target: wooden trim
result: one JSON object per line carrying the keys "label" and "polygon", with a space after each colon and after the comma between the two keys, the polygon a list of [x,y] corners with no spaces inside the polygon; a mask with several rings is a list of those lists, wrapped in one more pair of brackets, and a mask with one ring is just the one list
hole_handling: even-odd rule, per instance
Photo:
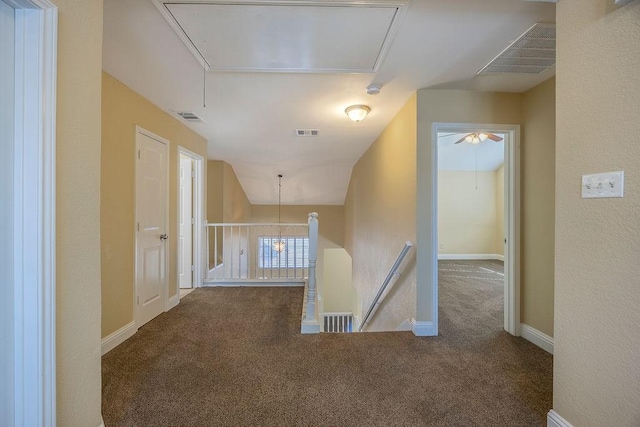
{"label": "wooden trim", "polygon": [[547,416],[547,427],[573,427],[573,426],[556,412],[552,409],[553,410],[550,410]]}
{"label": "wooden trim", "polygon": [[135,334],[137,331],[135,321],[132,321],[127,324],[106,337],[102,339],[101,348],[101,352],[102,356],[103,356]]}
{"label": "wooden trim", "polygon": [[418,321],[412,318],[410,321],[411,326],[411,330],[415,336],[437,336],[438,332],[437,328],[434,322],[428,321]]}
{"label": "wooden trim", "polygon": [[526,324],[521,324],[520,329],[521,337],[527,340],[551,354],[554,354],[554,340],[553,338]]}
{"label": "wooden trim", "polygon": [[504,256],[499,254],[438,254],[438,260],[497,260],[504,261]]}
{"label": "wooden trim", "polygon": [[56,422],[56,209],[56,131],[57,7],[47,0],[15,1],[16,66],[15,81],[16,90],[14,180],[14,322],[15,424],[22,425],[55,426]]}

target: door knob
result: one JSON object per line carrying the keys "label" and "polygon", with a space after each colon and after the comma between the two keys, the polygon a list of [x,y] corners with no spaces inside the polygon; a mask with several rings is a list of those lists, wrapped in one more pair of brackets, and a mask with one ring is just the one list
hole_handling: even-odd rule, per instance
{"label": "door knob", "polygon": [[168,235],[166,234],[161,234],[160,237],[161,240],[166,240],[168,239]]}

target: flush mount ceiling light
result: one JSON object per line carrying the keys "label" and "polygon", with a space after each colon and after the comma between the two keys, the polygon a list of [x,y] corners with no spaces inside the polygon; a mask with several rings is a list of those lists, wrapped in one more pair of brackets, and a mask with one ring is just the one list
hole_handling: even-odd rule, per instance
{"label": "flush mount ceiling light", "polygon": [[363,120],[367,115],[370,111],[370,107],[363,105],[353,105],[346,108],[345,112],[350,119],[355,122],[359,122]]}

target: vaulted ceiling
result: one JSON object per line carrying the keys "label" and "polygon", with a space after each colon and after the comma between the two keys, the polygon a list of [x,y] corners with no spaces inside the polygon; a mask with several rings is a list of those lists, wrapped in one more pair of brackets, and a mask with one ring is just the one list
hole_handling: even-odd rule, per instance
{"label": "vaulted ceiling", "polygon": [[[272,204],[277,202],[277,174],[283,173],[283,204],[343,204],[353,166],[415,90],[427,87],[522,92],[552,76],[554,68],[539,74],[475,74],[536,22],[555,23],[555,3],[515,0],[413,0],[397,13],[383,5],[397,6],[395,1],[370,0],[355,8],[348,0],[305,1],[233,1],[191,2],[197,9],[174,3],[164,8],[175,20],[167,19],[152,0],[104,0],[103,69],[173,116],[178,111],[192,111],[204,121],[186,124],[208,140],[208,157],[230,162],[252,204]],[[343,110],[351,104],[367,104],[372,110],[363,122],[350,122]],[[189,47],[174,29],[176,22],[194,39]],[[318,137],[296,137],[296,129],[319,129]],[[365,89],[371,82],[383,86],[380,95],[367,95]],[[203,104],[203,63],[206,68],[206,108]],[[375,6],[379,9],[360,7],[365,3]]]}

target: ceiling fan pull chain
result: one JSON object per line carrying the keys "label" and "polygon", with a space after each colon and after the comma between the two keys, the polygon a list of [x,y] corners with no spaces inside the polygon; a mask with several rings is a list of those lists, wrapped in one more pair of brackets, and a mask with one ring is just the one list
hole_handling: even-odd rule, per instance
{"label": "ceiling fan pull chain", "polygon": [[476,144],[476,150],[475,169],[475,190],[479,189],[478,188],[478,145],[480,144]]}

